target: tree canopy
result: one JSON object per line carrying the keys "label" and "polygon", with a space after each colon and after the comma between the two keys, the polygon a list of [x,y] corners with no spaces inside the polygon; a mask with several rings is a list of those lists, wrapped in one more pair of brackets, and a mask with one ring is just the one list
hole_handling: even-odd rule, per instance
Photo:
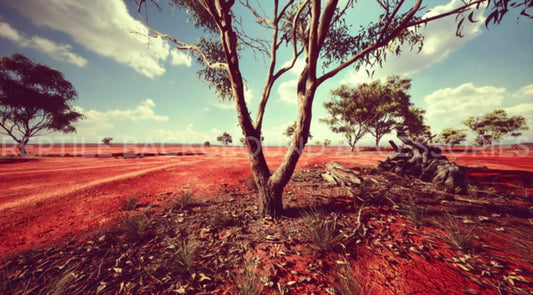
{"label": "tree canopy", "polygon": [[20,145],[20,151],[22,155],[26,154],[25,147],[31,137],[55,131],[66,133],[75,132],[75,128],[72,124],[83,118],[82,114],[78,113],[68,103],[77,98],[77,93],[73,85],[65,79],[61,72],[43,65],[34,62],[22,55],[16,53],[8,57],[0,57],[0,134],[8,135]]}
{"label": "tree canopy", "polygon": [[[480,0],[457,1],[457,6],[446,11],[438,10],[432,14],[425,13],[438,5],[431,2],[422,4],[423,0],[411,1],[377,1],[375,15],[369,16],[371,20],[359,26],[352,27],[349,22],[361,4],[354,0],[255,1],[245,0],[170,0],[171,4],[187,13],[189,22],[197,28],[200,34],[195,38],[178,30],[175,36],[159,31],[148,22],[144,5],[148,2],[158,5],[158,0],[137,0],[139,17],[150,30],[151,36],[164,38],[174,43],[178,49],[187,51],[195,56],[200,65],[199,77],[204,78],[221,98],[234,100],[238,119],[250,153],[250,164],[259,190],[259,210],[261,215],[277,216],[283,213],[282,193],[292,174],[309,138],[313,101],[318,87],[347,68],[380,65],[388,54],[401,54],[403,44],[418,50],[423,46],[423,37],[417,28],[436,20],[450,16],[458,20],[456,34],[461,35],[462,24],[466,21],[475,22],[474,12],[488,7],[486,24],[499,23],[510,9],[520,10],[525,17],[532,18],[527,9],[532,7],[533,0],[498,1]],[[295,66],[297,60],[303,61],[303,66],[299,74],[296,89],[298,108],[296,124],[290,145],[280,166],[272,172],[267,162],[259,139],[261,134],[266,106],[270,98],[273,85]],[[251,117],[252,111],[245,99],[245,81],[241,71],[241,55],[245,53],[263,55],[266,61],[265,83],[255,111],[255,119]],[[248,21],[252,17],[257,30],[262,32],[259,37],[249,34],[248,26],[255,25]],[[289,62],[280,59],[280,51],[291,53]]]}
{"label": "tree canopy", "polygon": [[441,132],[438,137],[439,141],[444,144],[453,146],[459,144],[464,141],[466,140],[467,133],[464,129],[446,128],[441,131]]}
{"label": "tree canopy", "polygon": [[407,92],[411,85],[411,79],[401,79],[398,75],[387,77],[385,84],[378,80],[368,83],[363,83],[355,87],[344,85],[331,91],[333,97],[331,101],[325,102],[324,105],[330,116],[319,121],[328,124],[334,133],[343,133],[353,151],[357,142],[368,132],[376,138],[376,148],[383,136],[395,130],[401,135],[420,136],[430,128],[423,123],[424,110],[414,107],[410,100],[410,96]]}
{"label": "tree canopy", "polygon": [[495,141],[499,141],[508,135],[515,136],[521,135],[520,131],[529,129],[525,119],[523,116],[517,116],[509,117],[504,109],[497,109],[482,116],[471,116],[463,122],[466,126],[472,130],[476,135],[475,143],[482,146],[489,145]]}
{"label": "tree canopy", "polygon": [[229,133],[225,132],[222,135],[218,136],[216,140],[220,142],[224,145],[227,145],[232,143],[233,141],[232,137]]}

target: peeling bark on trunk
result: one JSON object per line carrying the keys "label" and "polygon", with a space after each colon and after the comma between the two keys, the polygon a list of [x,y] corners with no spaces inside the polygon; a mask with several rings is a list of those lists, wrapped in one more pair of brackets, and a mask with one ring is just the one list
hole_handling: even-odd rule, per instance
{"label": "peeling bark on trunk", "polygon": [[388,141],[397,151],[397,153],[378,163],[377,167],[384,170],[393,172],[400,175],[407,175],[412,176],[427,182],[431,182],[438,187],[443,188],[446,192],[463,194],[467,192],[467,181],[466,174],[461,167],[447,159],[439,148],[433,147],[411,141],[410,139],[399,137],[405,145],[399,149],[393,141]]}

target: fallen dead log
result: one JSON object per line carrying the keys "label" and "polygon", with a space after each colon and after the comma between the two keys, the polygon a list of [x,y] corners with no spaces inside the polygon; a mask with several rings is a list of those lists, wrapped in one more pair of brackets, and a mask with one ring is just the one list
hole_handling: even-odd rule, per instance
{"label": "fallen dead log", "polygon": [[390,171],[400,175],[408,175],[433,184],[449,193],[463,194],[467,192],[467,178],[463,168],[450,161],[443,155],[439,147],[431,147],[420,143],[416,143],[409,139],[404,137],[400,137],[405,146],[397,147],[393,141],[389,141],[393,147],[397,150],[397,153],[378,163],[377,167],[383,170]]}
{"label": "fallen dead log", "polygon": [[359,171],[352,170],[342,165],[335,161],[333,161],[326,164],[327,171],[320,175],[329,183],[333,185],[344,186],[353,187],[351,186],[356,186],[360,185],[363,181],[361,177],[358,172]]}

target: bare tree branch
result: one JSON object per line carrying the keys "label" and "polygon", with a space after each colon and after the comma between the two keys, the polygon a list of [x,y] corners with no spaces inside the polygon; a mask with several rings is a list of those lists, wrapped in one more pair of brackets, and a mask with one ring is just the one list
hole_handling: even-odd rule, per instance
{"label": "bare tree branch", "polygon": [[377,49],[385,46],[398,35],[401,31],[410,27],[416,26],[416,24],[411,24],[409,23],[416,13],[420,9],[422,0],[417,0],[414,6],[398,26],[395,30],[388,35],[382,40],[374,44],[371,44],[357,54],[340,65],[334,69],[326,73],[319,78],[318,77],[317,84],[319,85],[330,78],[336,75],[337,73],[356,62],[367,55],[373,51]]}
{"label": "bare tree branch", "polygon": [[225,63],[211,63],[207,56],[199,47],[192,45],[186,43],[176,39],[172,35],[162,33],[152,27],[143,15],[142,16],[141,9],[142,5],[147,0],[140,0],[137,7],[137,11],[139,16],[145,25],[155,36],[163,38],[168,40],[178,45],[176,48],[182,50],[189,50],[197,52],[201,56],[204,63],[207,67],[214,69],[228,69],[228,65]]}
{"label": "bare tree branch", "polygon": [[[259,14],[256,9],[255,9],[250,5],[248,0],[245,1],[245,2],[241,0],[240,3],[244,6],[255,16],[257,20],[256,22],[260,25],[266,24],[264,23],[270,24],[270,28],[273,28],[274,26],[274,21],[271,20]],[[275,6],[279,5],[278,4],[276,0]]]}

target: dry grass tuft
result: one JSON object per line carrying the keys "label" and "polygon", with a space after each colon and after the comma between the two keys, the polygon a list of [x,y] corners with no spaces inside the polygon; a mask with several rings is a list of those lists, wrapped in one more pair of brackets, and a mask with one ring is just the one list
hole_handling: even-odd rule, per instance
{"label": "dry grass tuft", "polygon": [[333,250],[340,245],[342,237],[337,228],[336,220],[328,220],[323,216],[326,215],[315,208],[311,208],[307,211],[302,212],[302,217],[304,225],[304,229],[303,232],[306,238],[311,241],[316,249],[320,251],[325,252]]}

